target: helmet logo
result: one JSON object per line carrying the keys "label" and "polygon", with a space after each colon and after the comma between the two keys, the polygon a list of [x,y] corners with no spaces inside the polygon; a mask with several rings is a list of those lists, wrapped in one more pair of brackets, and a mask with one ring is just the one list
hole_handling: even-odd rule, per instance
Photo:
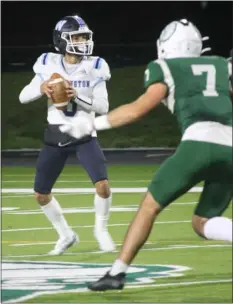
{"label": "helmet logo", "polygon": [[66,20],[63,20],[59,21],[56,25],[55,30],[56,30],[60,31],[63,26],[67,21]]}
{"label": "helmet logo", "polygon": [[162,32],[160,36],[159,40],[164,42],[165,41],[169,39],[174,33],[176,31],[177,23],[178,22],[173,22],[171,23],[165,27],[165,28]]}

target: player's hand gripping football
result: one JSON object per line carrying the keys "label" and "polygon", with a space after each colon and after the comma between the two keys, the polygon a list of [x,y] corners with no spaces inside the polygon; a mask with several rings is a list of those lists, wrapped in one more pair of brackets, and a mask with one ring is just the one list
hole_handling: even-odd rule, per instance
{"label": "player's hand gripping football", "polygon": [[73,88],[70,81],[66,81],[66,93],[70,100],[71,99],[76,98],[77,96],[76,90]]}
{"label": "player's hand gripping football", "polygon": [[[40,90],[42,94],[46,94],[49,99],[53,98],[52,97],[53,90],[52,88],[52,84],[50,84],[50,80],[47,80],[42,83],[40,87]],[[65,83],[66,88],[66,92],[67,96],[69,99],[76,98],[76,90],[72,87],[71,82],[66,80]]]}
{"label": "player's hand gripping football", "polygon": [[71,119],[73,120],[72,121],[59,127],[61,132],[66,133],[73,137],[77,139],[79,139],[83,137],[91,134],[94,129],[93,121],[89,118],[83,117],[75,117]]}
{"label": "player's hand gripping football", "polygon": [[53,98],[52,97],[52,95],[51,95],[53,92],[52,86],[53,85],[49,84],[50,80],[46,80],[48,81],[45,81],[41,84],[40,89],[40,90],[42,94],[46,94],[49,99]]}

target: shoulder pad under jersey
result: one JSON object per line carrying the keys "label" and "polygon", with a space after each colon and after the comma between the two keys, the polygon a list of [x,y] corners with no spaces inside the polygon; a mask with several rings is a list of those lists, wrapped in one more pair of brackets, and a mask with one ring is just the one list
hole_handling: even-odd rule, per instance
{"label": "shoulder pad under jersey", "polygon": [[108,64],[104,59],[100,57],[96,57],[92,56],[87,59],[87,61],[89,68],[89,72],[91,72],[95,78],[101,78],[105,81],[108,81],[111,77],[110,69]]}
{"label": "shoulder pad under jersey", "polygon": [[44,53],[38,57],[34,65],[33,66],[33,70],[36,74],[40,74],[41,77],[45,80],[49,78],[51,74],[51,70],[54,70],[56,67],[61,56],[62,55],[54,53],[50,52],[47,52],[49,53]]}

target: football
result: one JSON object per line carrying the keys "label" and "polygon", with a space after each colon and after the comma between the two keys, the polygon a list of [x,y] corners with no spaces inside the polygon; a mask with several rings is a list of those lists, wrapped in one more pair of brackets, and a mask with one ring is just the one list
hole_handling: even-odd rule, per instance
{"label": "football", "polygon": [[69,98],[67,97],[66,90],[66,81],[61,75],[57,73],[53,73],[49,80],[49,84],[53,85],[52,86],[53,92],[51,95],[52,95],[52,100],[53,104],[57,109],[61,110],[65,110],[69,102]]}

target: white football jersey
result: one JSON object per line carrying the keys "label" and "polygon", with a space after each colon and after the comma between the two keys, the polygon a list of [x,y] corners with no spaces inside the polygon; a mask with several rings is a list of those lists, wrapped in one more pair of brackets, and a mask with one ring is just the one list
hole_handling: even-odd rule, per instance
{"label": "white football jersey", "polygon": [[[36,75],[29,85],[24,88],[20,95],[20,101],[24,103],[32,101],[41,97],[40,93],[38,94],[40,88],[40,84],[49,79],[53,73],[58,73],[64,77],[67,80],[71,81],[72,85],[76,90],[78,99],[81,100],[80,104],[73,101],[68,105],[65,113],[57,109],[48,99],[48,110],[47,119],[49,124],[63,124],[73,119],[71,117],[84,116],[90,116],[94,117],[95,113],[102,114],[106,114],[108,111],[108,95],[106,85],[106,81],[108,81],[111,76],[108,64],[103,58],[91,56],[89,57],[83,57],[82,61],[78,64],[67,64],[64,60],[64,55],[53,53],[43,53],[34,64],[33,69]],[[96,136],[96,132],[93,132],[92,136]],[[36,93],[32,96],[34,90]]]}

